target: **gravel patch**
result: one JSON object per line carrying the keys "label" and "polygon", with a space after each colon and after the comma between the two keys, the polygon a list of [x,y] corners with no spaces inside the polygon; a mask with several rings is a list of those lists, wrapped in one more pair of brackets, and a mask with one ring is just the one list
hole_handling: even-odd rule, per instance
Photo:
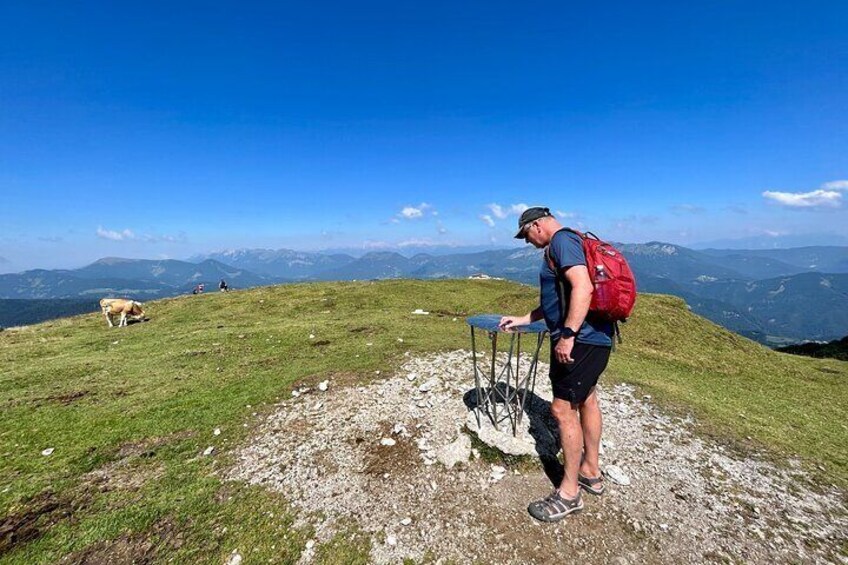
{"label": "gravel patch", "polygon": [[[525,512],[528,503],[549,493],[558,465],[548,460],[545,473],[535,457],[518,464],[487,463],[477,454],[468,457],[466,396],[473,387],[470,351],[457,351],[407,359],[394,375],[368,386],[348,387],[333,384],[305,392],[279,405],[236,456],[236,464],[226,472],[226,478],[261,485],[284,494],[299,513],[301,522],[315,527],[315,539],[301,557],[302,564],[311,561],[317,547],[353,521],[372,536],[371,563],[389,563],[428,557],[456,562],[541,563],[569,557],[622,564],[631,563],[775,562],[848,563],[842,552],[848,530],[845,493],[833,487],[815,488],[797,463],[779,467],[754,455],[741,456],[713,440],[698,436],[696,422],[667,414],[631,386],[598,387],[605,424],[601,466],[612,476],[604,497],[584,495],[585,511],[556,524],[539,524]],[[546,365],[541,363],[534,396],[528,404],[533,422],[551,423],[546,411],[551,397]]]}

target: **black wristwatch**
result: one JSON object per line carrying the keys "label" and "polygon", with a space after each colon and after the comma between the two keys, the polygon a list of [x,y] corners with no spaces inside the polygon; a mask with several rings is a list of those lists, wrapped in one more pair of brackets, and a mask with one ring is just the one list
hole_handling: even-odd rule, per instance
{"label": "black wristwatch", "polygon": [[576,331],[568,327],[563,328],[563,329],[561,333],[561,337],[568,338],[572,337],[576,337],[578,335],[579,331],[580,330]]}

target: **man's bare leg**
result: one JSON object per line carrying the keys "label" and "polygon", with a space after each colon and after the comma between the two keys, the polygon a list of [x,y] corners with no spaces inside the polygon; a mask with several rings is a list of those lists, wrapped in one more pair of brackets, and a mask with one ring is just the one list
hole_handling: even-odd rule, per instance
{"label": "man's bare leg", "polygon": [[583,433],[579,418],[578,409],[569,402],[555,397],[551,406],[551,411],[558,424],[564,461],[565,473],[559,488],[560,495],[565,498],[571,499],[577,496],[579,492],[577,480],[583,446]]}
{"label": "man's bare leg", "polygon": [[602,429],[602,416],[596,391],[594,387],[584,402],[579,405],[580,421],[583,437],[583,444],[584,453],[582,462],[580,466],[580,474],[588,478],[595,478],[600,476],[599,459],[599,452]]}

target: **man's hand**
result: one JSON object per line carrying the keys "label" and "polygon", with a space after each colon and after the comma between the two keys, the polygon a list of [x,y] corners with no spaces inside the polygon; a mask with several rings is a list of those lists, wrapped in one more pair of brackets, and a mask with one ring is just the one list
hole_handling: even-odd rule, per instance
{"label": "man's hand", "polygon": [[569,337],[567,338],[561,338],[558,340],[554,350],[555,357],[559,363],[566,364],[573,363],[574,359],[570,356],[575,342],[575,337]]}
{"label": "man's hand", "polygon": [[532,322],[530,322],[530,316],[529,315],[525,316],[506,316],[502,317],[499,323],[499,328],[506,330],[513,329],[511,328],[518,326],[527,325]]}

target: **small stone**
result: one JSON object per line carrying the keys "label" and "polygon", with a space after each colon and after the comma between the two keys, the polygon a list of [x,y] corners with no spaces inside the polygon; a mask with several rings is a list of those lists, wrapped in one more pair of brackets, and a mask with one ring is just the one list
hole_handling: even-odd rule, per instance
{"label": "small stone", "polygon": [[668,531],[670,525],[663,523],[661,524],[660,525],[660,529],[664,531]]}
{"label": "small stone", "polygon": [[496,465],[492,465],[491,470],[490,476],[489,478],[491,482],[496,482],[500,481],[504,477],[506,473],[506,469],[504,467]]}
{"label": "small stone", "polygon": [[309,339],[314,339],[315,337],[315,335],[311,333],[309,335]]}
{"label": "small stone", "polygon": [[204,456],[208,456],[212,454],[213,453],[215,449],[214,446],[210,446],[206,448],[203,453]]}
{"label": "small stone", "polygon": [[380,442],[382,444],[380,445],[389,446],[393,446],[397,443],[394,439],[390,438],[382,438]]}
{"label": "small stone", "polygon": [[44,456],[49,456],[54,452],[54,448],[46,448],[40,453]]}
{"label": "small stone", "polygon": [[410,381],[410,382],[415,380],[417,376],[413,373],[406,376],[407,380]]}
{"label": "small stone", "polygon": [[412,523],[412,519],[410,517],[406,517],[400,522],[402,525],[407,526],[411,524]]}
{"label": "small stone", "polygon": [[372,342],[368,342],[364,345],[368,346],[372,346],[373,344]]}
{"label": "small stone", "polygon": [[309,550],[313,549],[315,545],[315,541],[313,540],[308,540],[306,544],[306,549]]}
{"label": "small stone", "polygon": [[389,535],[386,539],[386,543],[391,546],[393,546],[397,545],[397,540],[395,536]]}
{"label": "small stone", "polygon": [[412,314],[417,315],[427,315],[430,313],[427,311],[425,311],[419,308],[412,312]]}
{"label": "small stone", "polygon": [[404,342],[403,338],[397,338],[397,341],[401,343],[403,343]]}
{"label": "small stone", "polygon": [[329,380],[324,380],[318,384],[318,389],[323,392],[327,391],[328,389],[329,384]]}
{"label": "small stone", "polygon": [[112,342],[112,345],[117,345],[119,344],[119,340]]}
{"label": "small stone", "polygon": [[236,550],[234,550],[227,560],[226,565],[240,565],[243,559],[240,553]]}
{"label": "small stone", "polygon": [[438,383],[435,379],[430,379],[418,387],[419,392],[426,393],[432,390]]}
{"label": "small stone", "polygon": [[301,393],[300,392],[296,390],[292,390],[291,394],[293,397],[297,397],[300,396]]}
{"label": "small stone", "polygon": [[214,437],[215,436],[219,436],[221,433],[221,432],[220,428],[215,428],[213,432]]}

